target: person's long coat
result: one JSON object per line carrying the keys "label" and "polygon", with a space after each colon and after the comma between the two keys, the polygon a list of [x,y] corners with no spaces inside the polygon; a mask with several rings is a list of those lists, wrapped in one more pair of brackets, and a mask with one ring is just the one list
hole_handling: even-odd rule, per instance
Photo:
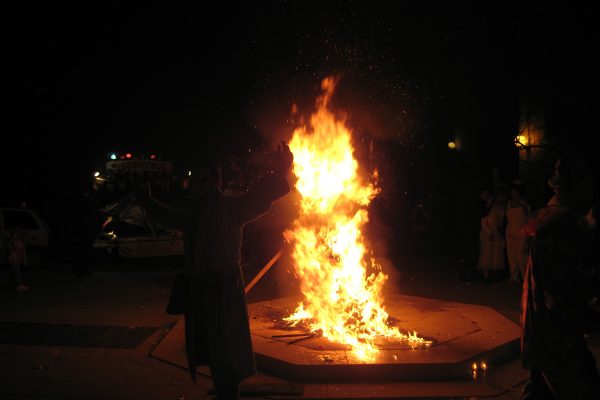
{"label": "person's long coat", "polygon": [[289,192],[289,185],[283,176],[274,175],[267,178],[253,192],[241,197],[226,197],[216,194],[207,199],[195,201],[183,210],[170,210],[150,204],[145,204],[148,216],[167,226],[183,229],[184,250],[187,271],[191,279],[192,306],[185,316],[185,328],[187,357],[191,376],[195,379],[197,366],[207,364],[214,368],[224,369],[239,381],[248,376],[253,375],[256,371],[249,326],[243,278],[240,265],[242,233],[244,225],[256,219],[268,211],[272,203]]}
{"label": "person's long coat", "polygon": [[539,210],[527,229],[532,236],[532,244],[523,288],[521,321],[522,327],[521,345],[522,361],[525,368],[566,376],[570,374],[579,375],[589,359],[594,360],[586,344],[585,334],[597,331],[600,326],[597,313],[590,307],[590,301],[596,293],[595,283],[596,269],[594,237],[590,228],[583,222],[583,218],[562,207],[547,207]]}

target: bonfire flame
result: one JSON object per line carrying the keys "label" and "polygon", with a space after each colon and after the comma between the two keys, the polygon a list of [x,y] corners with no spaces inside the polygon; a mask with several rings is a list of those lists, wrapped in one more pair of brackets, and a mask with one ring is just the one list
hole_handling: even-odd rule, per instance
{"label": "bonfire flame", "polygon": [[[374,344],[377,337],[388,337],[406,340],[410,343],[428,343],[414,333],[405,334],[389,324],[389,317],[383,306],[382,289],[387,277],[372,257],[365,244],[362,229],[369,219],[366,207],[379,191],[373,183],[365,183],[358,175],[358,166],[351,140],[351,132],[343,119],[336,119],[328,106],[337,82],[335,78],[325,78],[322,83],[323,94],[317,99],[317,110],[310,118],[310,128],[303,126],[294,131],[290,146],[294,156],[293,172],[297,178],[296,188],[301,195],[301,213],[285,236],[292,244],[294,265],[305,299],[291,316],[285,319],[293,324],[305,323],[331,341],[348,345],[361,360],[373,360],[378,350]],[[371,178],[375,180],[376,170]]]}

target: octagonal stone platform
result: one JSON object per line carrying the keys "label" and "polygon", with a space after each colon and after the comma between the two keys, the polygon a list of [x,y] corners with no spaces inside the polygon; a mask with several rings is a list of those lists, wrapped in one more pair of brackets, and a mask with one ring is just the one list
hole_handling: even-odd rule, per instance
{"label": "octagonal stone platform", "polygon": [[484,362],[488,368],[492,368],[518,356],[520,329],[514,322],[488,307],[417,297],[397,295],[386,298],[385,309],[402,332],[416,331],[419,336],[434,341],[430,346],[413,348],[406,342],[381,339],[377,341],[379,352],[376,359],[366,362],[357,358],[347,346],[331,342],[323,337],[309,336],[305,330],[286,327],[280,320],[293,312],[299,302],[298,298],[286,298],[249,304],[250,326],[258,370],[288,380],[301,382],[408,381],[472,379],[472,366],[474,362],[480,367]]}

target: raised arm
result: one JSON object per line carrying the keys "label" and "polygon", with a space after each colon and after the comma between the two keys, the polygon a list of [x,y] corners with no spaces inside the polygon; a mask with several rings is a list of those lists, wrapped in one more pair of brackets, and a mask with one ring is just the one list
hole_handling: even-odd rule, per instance
{"label": "raised arm", "polygon": [[270,208],[273,202],[289,193],[290,188],[285,176],[279,174],[275,174],[267,177],[261,181],[254,191],[244,196],[237,198],[232,198],[238,211],[239,223],[244,224],[250,222],[258,218],[267,212]]}
{"label": "raised arm", "polygon": [[289,193],[290,187],[285,176],[289,170],[293,162],[293,156],[287,144],[283,143],[278,146],[278,150],[276,156],[276,167],[272,174],[266,175],[251,193],[233,200],[235,205],[240,224],[244,224],[256,219],[267,212],[273,202]]}

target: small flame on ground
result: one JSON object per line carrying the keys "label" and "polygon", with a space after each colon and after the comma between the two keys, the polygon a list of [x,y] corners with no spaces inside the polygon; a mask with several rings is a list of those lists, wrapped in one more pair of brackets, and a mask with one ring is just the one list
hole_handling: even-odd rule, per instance
{"label": "small flame on ground", "polygon": [[[328,107],[338,80],[330,77],[322,81],[323,94],[317,99],[317,110],[311,117],[309,126],[301,126],[294,131],[290,146],[294,156],[293,172],[297,178],[296,188],[301,196],[301,213],[285,236],[292,244],[294,265],[305,299],[291,316],[285,319],[294,325],[303,323],[332,341],[350,346],[357,357],[363,360],[373,360],[378,352],[375,342],[377,336],[405,340],[412,346],[432,344],[418,336],[416,332],[404,334],[396,327],[390,326],[389,317],[383,306],[382,289],[387,277],[375,261],[364,240],[362,229],[368,221],[368,213],[366,207],[379,191],[375,184],[367,182],[359,176],[359,165],[355,158],[351,132],[343,119],[337,119]],[[369,179],[375,181],[377,177],[376,170]]]}

